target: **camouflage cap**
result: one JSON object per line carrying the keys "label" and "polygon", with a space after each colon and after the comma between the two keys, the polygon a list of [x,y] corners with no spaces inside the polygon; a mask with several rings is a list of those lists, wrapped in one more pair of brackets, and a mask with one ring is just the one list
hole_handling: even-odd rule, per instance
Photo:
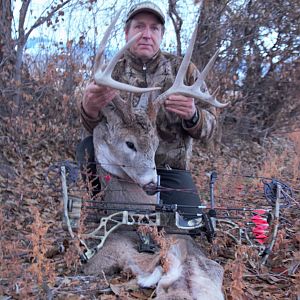
{"label": "camouflage cap", "polygon": [[155,4],[149,1],[145,1],[138,4],[132,6],[127,15],[126,22],[127,22],[137,14],[143,12],[148,12],[152,13],[157,16],[160,21],[164,26],[165,22],[165,18],[164,14],[160,8]]}

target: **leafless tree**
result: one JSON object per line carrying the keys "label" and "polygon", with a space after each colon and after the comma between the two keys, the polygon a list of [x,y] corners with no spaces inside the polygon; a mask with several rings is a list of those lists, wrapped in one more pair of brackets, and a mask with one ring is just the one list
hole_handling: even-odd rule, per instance
{"label": "leafless tree", "polygon": [[[211,76],[215,79],[209,81],[213,83],[212,89],[221,87],[219,96],[231,101],[232,105],[227,109],[222,111],[220,118],[224,134],[223,139],[229,142],[236,136],[261,142],[263,138],[276,132],[299,130],[300,126],[299,77],[299,51],[300,46],[299,37],[300,29],[297,21],[300,16],[300,5],[298,0],[282,0],[276,2],[270,0],[262,1],[231,1],[227,0],[215,1],[204,0],[198,21],[198,35],[193,56],[193,62],[201,69],[216,50],[220,48],[221,50],[215,71]],[[169,0],[170,6],[174,12],[179,3]]]}
{"label": "leafless tree", "polygon": [[181,56],[182,55],[181,40],[181,30],[183,22],[183,21],[179,14],[176,6],[177,0],[169,0],[169,3],[168,14],[170,17],[172,21],[172,25],[173,24],[176,36],[177,48],[177,52],[176,50],[177,55]]}
{"label": "leafless tree", "polygon": [[1,7],[3,8],[0,13],[0,25],[2,29],[0,37],[0,67],[3,68],[8,61],[12,67],[8,68],[10,74],[9,74],[16,88],[14,96],[15,100],[15,108],[18,109],[20,105],[21,95],[22,71],[23,55],[25,46],[31,33],[37,28],[46,23],[49,26],[55,26],[64,15],[64,10],[67,6],[72,4],[72,0],[56,1],[57,0],[50,2],[48,7],[44,11],[28,29],[25,26],[25,21],[28,16],[31,0],[27,0],[23,1],[20,9],[17,24],[17,33],[16,38],[11,37],[13,29],[12,25],[13,17],[11,0],[8,1],[4,0],[0,0]]}

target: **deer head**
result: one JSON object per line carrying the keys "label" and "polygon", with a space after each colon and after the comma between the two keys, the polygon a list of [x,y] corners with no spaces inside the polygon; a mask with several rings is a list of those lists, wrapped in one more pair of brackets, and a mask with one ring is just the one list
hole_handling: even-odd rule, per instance
{"label": "deer head", "polygon": [[[156,182],[156,173],[154,157],[158,144],[158,140],[155,129],[155,113],[153,117],[153,111],[157,111],[157,108],[169,95],[177,93],[196,98],[215,107],[223,107],[227,105],[217,101],[215,95],[217,93],[210,94],[206,88],[204,81],[214,62],[217,56],[218,52],[213,56],[203,71],[198,74],[198,78],[192,86],[185,86],[184,79],[191,57],[197,33],[197,26],[196,26],[185,56],[180,67],[173,86],[153,101],[150,108],[147,112],[137,111],[133,111],[130,104],[123,100],[118,95],[111,104],[103,110],[103,114],[106,120],[105,124],[101,123],[94,130],[94,143],[96,158],[104,170],[122,178],[130,178],[141,186]],[[100,44],[99,50],[95,61],[94,76],[94,80],[97,84],[125,91],[136,93],[144,93],[160,89],[159,87],[141,88],[118,82],[112,79],[112,72],[118,61],[126,49],[130,48],[133,43],[141,37],[141,32],[134,36],[111,60],[106,67],[103,63],[103,53],[110,34],[121,12],[119,11],[106,32]],[[152,117],[149,115],[151,110]]]}
{"label": "deer head", "polygon": [[155,114],[151,113],[151,104],[146,112],[142,110],[133,110],[130,104],[126,103],[118,96],[102,111],[106,122],[101,122],[94,130],[93,136],[96,158],[104,170],[120,178],[126,179],[130,179],[141,186],[155,184],[157,180],[157,176],[154,158],[159,141],[156,131],[155,120]]}

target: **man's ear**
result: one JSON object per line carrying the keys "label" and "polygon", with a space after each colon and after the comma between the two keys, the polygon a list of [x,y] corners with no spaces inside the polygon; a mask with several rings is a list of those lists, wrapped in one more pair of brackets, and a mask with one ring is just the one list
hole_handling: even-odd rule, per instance
{"label": "man's ear", "polygon": [[126,28],[124,29],[125,37],[126,43],[128,40],[128,28]]}

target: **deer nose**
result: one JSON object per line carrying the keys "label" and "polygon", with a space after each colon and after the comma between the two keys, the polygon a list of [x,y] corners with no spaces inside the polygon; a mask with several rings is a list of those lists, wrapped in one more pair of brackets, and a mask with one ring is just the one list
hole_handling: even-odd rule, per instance
{"label": "deer nose", "polygon": [[157,193],[158,189],[157,182],[153,182],[149,183],[144,186],[143,185],[143,190],[149,195],[153,195]]}

